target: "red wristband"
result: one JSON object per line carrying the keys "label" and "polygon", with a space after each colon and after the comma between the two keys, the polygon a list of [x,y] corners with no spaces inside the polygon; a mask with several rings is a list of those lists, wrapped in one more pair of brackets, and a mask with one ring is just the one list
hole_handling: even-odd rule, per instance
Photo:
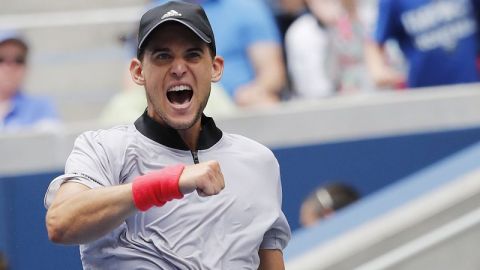
{"label": "red wristband", "polygon": [[137,209],[141,211],[145,211],[154,206],[162,206],[167,202],[173,199],[178,199],[183,198],[183,194],[180,191],[178,182],[185,166],[182,164],[177,164],[179,165],[170,166],[158,171],[153,172],[136,178],[133,183],[132,188],[133,201]]}

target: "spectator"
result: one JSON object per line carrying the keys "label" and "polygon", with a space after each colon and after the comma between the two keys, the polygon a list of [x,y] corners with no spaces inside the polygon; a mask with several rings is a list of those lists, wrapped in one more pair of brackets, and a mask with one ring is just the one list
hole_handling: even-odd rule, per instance
{"label": "spectator", "polygon": [[374,39],[368,44],[368,55],[369,69],[376,84],[380,87],[395,87],[404,83],[405,76],[389,66],[384,47],[386,41],[392,39],[397,41],[409,67],[406,82],[407,87],[420,87],[475,82],[479,81],[479,75],[475,65],[478,46],[478,24],[476,20],[474,7],[471,1],[477,0],[405,0],[401,1],[385,0],[380,0],[379,5],[378,19]]}
{"label": "spectator", "polygon": [[358,200],[359,198],[359,194],[354,188],[342,183],[335,182],[328,184],[319,186],[306,198],[302,204],[300,214],[300,222],[303,227],[309,227],[315,224],[320,220],[330,217],[334,212]]}
{"label": "spectator", "polygon": [[10,30],[0,31],[0,130],[15,130],[27,128],[47,128],[58,122],[58,116],[54,107],[50,101],[46,99],[32,96],[25,94],[21,88],[24,81],[27,69],[27,62],[28,46],[26,42],[16,31]]}
{"label": "spectator", "polygon": [[365,73],[364,50],[364,31],[357,14],[357,8],[354,0],[305,0],[306,5],[309,12],[303,15],[294,22],[288,30],[286,36],[286,45],[287,61],[293,88],[297,96],[301,98],[310,98],[325,97],[339,93],[348,93],[371,88],[370,80]]}
{"label": "spectator", "polygon": [[[271,11],[263,1],[215,0],[192,0],[188,1],[201,4],[210,18],[217,42],[217,52],[225,58],[225,71],[220,83],[237,104],[241,106],[253,106],[260,107],[274,104],[280,101],[279,96],[286,84],[286,75],[282,52],[280,35]],[[161,3],[166,1],[156,1]]]}

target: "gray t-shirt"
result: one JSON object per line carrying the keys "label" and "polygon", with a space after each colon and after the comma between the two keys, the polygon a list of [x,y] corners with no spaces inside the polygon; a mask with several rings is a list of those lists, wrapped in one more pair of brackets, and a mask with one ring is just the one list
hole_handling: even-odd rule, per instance
{"label": "gray t-shirt", "polygon": [[[137,212],[131,216],[117,229],[95,241],[80,246],[81,257],[84,269],[236,269],[257,269],[259,264],[258,249],[284,249],[290,238],[290,228],[281,209],[282,195],[278,162],[272,152],[264,146],[242,136],[223,133],[220,139],[197,152],[199,161],[218,160],[225,180],[225,189],[217,195],[208,197],[201,197],[195,192],[185,195],[183,199],[171,201],[161,207],[155,207],[145,212]],[[73,150],[66,163],[65,174],[54,179],[50,185],[45,197],[45,207],[49,207],[60,185],[67,181],[80,183],[92,188],[116,185],[132,182],[136,177],[177,163],[193,164],[192,153],[187,150],[178,149],[166,146],[152,139],[148,132],[141,132],[133,124],[105,130],[86,132],[78,137]]]}

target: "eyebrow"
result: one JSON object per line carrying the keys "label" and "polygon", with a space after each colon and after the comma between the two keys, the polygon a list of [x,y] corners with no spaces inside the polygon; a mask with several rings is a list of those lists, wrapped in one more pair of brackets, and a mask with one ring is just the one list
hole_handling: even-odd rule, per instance
{"label": "eyebrow", "polygon": [[156,52],[169,52],[172,51],[168,48],[164,48],[160,47],[156,48],[155,47],[148,50],[153,53]]}
{"label": "eyebrow", "polygon": [[[162,52],[169,52],[173,51],[169,48],[160,47],[156,48],[152,48],[149,50],[151,53]],[[189,48],[185,51],[188,53],[189,52],[197,52],[204,53],[204,51],[202,47],[198,46],[194,46],[194,47]]]}
{"label": "eyebrow", "polygon": [[204,52],[203,48],[199,47],[193,47],[189,49],[187,49],[187,52],[202,52],[202,53]]}

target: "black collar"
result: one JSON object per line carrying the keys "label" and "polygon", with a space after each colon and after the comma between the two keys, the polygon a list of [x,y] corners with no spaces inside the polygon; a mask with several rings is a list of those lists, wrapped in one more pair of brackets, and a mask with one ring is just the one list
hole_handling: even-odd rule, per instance
{"label": "black collar", "polygon": [[[160,124],[150,117],[148,115],[146,111],[137,119],[134,124],[137,130],[146,137],[165,146],[181,150],[190,150],[184,142],[176,130],[168,126]],[[202,150],[210,148],[220,140],[222,136],[222,131],[218,128],[216,126],[213,119],[202,114],[201,123],[201,129],[196,150]]]}

